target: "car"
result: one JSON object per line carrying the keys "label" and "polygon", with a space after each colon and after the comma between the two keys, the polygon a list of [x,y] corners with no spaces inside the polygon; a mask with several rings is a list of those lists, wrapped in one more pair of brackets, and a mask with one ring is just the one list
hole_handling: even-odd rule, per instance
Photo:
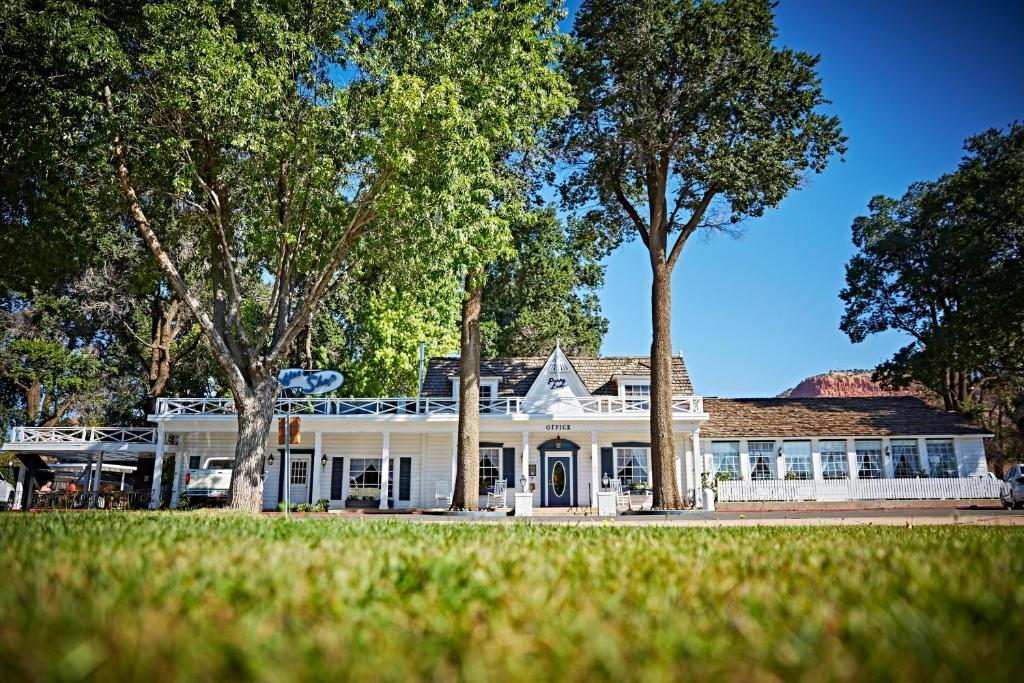
{"label": "car", "polygon": [[193,503],[204,504],[226,503],[234,463],[234,459],[225,457],[213,457],[207,459],[202,467],[188,469],[185,476],[185,494]]}
{"label": "car", "polygon": [[1004,508],[1009,509],[1019,509],[1024,507],[1024,464],[1017,464],[1010,467],[1001,484],[1000,491],[1000,499]]}
{"label": "car", "polygon": [[0,474],[0,510],[11,510],[14,506],[16,494],[16,486],[8,482],[1,472]]}

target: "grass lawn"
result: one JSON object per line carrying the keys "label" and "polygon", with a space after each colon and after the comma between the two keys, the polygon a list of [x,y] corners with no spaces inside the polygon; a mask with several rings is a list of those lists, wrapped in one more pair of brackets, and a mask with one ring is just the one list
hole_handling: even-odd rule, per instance
{"label": "grass lawn", "polygon": [[0,514],[3,580],[0,584],[0,679],[9,680],[336,680],[557,680],[561,681],[723,679],[734,680],[1019,680],[1024,662],[1024,531],[1003,527],[688,528],[599,526],[418,524],[396,521],[285,520],[241,517],[220,513],[101,513]]}

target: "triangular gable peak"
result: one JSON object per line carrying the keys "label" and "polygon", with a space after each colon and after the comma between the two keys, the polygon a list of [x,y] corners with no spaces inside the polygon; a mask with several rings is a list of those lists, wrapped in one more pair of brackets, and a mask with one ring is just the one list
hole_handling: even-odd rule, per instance
{"label": "triangular gable peak", "polygon": [[573,399],[592,396],[573,365],[561,350],[560,345],[556,343],[556,347],[533,383],[523,400],[523,407],[526,412],[558,414],[579,412],[579,402]]}

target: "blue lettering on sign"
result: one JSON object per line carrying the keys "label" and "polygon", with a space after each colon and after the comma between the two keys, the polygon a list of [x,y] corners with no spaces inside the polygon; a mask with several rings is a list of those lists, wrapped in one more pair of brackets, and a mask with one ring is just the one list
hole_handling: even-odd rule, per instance
{"label": "blue lettering on sign", "polygon": [[315,371],[307,371],[300,369],[284,369],[279,374],[279,380],[284,388],[294,390],[304,394],[321,394],[330,392],[340,387],[343,382],[343,376],[339,372],[327,370]]}
{"label": "blue lettering on sign", "polygon": [[566,385],[566,379],[560,378],[550,377],[547,381],[549,390],[552,390],[564,388]]}

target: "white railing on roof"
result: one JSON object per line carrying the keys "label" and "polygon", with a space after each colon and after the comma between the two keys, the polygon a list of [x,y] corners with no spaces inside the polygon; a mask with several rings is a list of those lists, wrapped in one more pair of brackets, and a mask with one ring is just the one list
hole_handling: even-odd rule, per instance
{"label": "white railing on roof", "polygon": [[1000,482],[990,477],[972,477],[968,478],[911,478],[889,479],[791,480],[719,481],[719,501],[724,502],[779,501],[831,501],[854,500],[973,499],[998,498],[1000,490]]}
{"label": "white railing on roof", "polygon": [[[296,415],[325,415],[343,417],[374,416],[458,416],[459,402],[453,398],[277,398],[276,411],[280,415],[289,412]],[[563,398],[548,402],[527,402],[520,397],[481,398],[481,415],[493,415],[556,414],[560,416],[623,415],[648,415],[650,411],[650,400],[646,398],[598,397]],[[155,413],[162,416],[201,416],[232,415],[236,411],[232,398],[160,398]],[[679,396],[672,399],[673,414],[698,415],[703,413],[703,398],[695,396]]]}
{"label": "white railing on roof", "polygon": [[19,426],[12,429],[12,443],[63,444],[102,443],[157,444],[157,429],[149,427],[131,428],[105,427],[33,427]]}

